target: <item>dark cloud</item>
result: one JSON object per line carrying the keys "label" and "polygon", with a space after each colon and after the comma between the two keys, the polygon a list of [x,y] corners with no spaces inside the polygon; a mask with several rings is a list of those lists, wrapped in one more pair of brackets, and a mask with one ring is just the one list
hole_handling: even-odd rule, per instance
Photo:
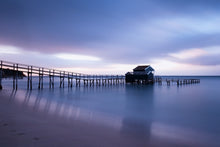
{"label": "dark cloud", "polygon": [[212,56],[206,56],[195,59],[190,62],[198,65],[220,65],[220,55],[214,55]]}
{"label": "dark cloud", "polygon": [[218,54],[214,55],[208,55],[195,58],[182,61],[179,62],[183,62],[195,65],[205,65],[210,66],[208,65],[215,66],[220,65],[220,55]]}
{"label": "dark cloud", "polygon": [[[164,28],[165,33],[165,37],[149,32],[149,27],[154,27],[155,31],[158,28],[150,23],[155,20],[177,17],[186,17],[196,18],[208,14],[215,14],[219,15],[219,11],[220,1],[216,0],[191,0],[187,1],[161,0],[151,0],[153,1],[141,0],[136,1],[128,0],[112,0],[108,1],[98,0],[81,0],[77,1],[71,0],[40,0],[36,1],[24,0],[6,0],[0,2],[0,44],[13,45],[20,47],[26,50],[31,50],[49,54],[54,53],[63,52],[78,53],[94,55],[105,58],[107,61],[125,63],[136,63],[149,60],[146,57],[160,57],[164,56],[168,53],[178,51],[182,49],[218,45],[220,37],[218,33],[214,33],[209,34],[197,32],[192,35],[184,35],[180,34],[185,31],[180,29],[180,33],[174,32],[176,35],[166,37],[166,34],[170,32]],[[139,26],[146,26],[146,32]]]}

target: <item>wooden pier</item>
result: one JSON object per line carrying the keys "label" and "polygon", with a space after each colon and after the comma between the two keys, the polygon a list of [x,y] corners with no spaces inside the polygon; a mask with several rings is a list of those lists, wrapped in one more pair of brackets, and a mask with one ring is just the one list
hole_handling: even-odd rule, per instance
{"label": "wooden pier", "polygon": [[[81,86],[83,83],[83,86],[98,86],[115,85],[124,84],[125,82],[125,76],[123,75],[92,75],[79,73],[64,71],[53,69],[22,64],[14,63],[13,62],[1,61],[0,66],[0,89],[2,89],[3,69],[8,69],[13,70],[13,77],[12,75],[13,81],[13,89],[17,89],[18,87],[18,81],[19,77],[18,73],[21,72],[25,74],[27,78],[27,89],[31,90],[35,86],[39,89],[43,89],[44,87],[44,80],[45,80],[47,76],[49,80],[49,88],[54,88],[55,83],[54,79],[59,77],[59,87],[65,87],[65,79],[67,79],[67,87],[73,87],[74,85],[77,87]],[[33,77],[38,77],[38,85],[34,85],[33,84]]]}
{"label": "wooden pier", "polygon": [[178,86],[182,85],[193,84],[200,83],[200,79],[172,79],[174,78],[170,79],[166,78],[167,79],[163,79],[160,77],[156,77],[154,78],[154,82],[155,82],[161,85],[162,85],[162,82],[166,82],[167,86],[170,86],[172,82],[173,85],[173,83],[177,85]]}
{"label": "wooden pier", "polygon": [[[55,78],[60,80],[59,81],[58,83],[60,88],[64,88],[65,86],[70,87],[91,86],[89,87],[96,86],[101,86],[114,85],[125,84],[125,76],[123,75],[92,75],[72,72],[40,67],[29,65],[21,64],[5,61],[1,61],[0,64],[0,89],[2,89],[2,79],[5,78],[3,74],[3,70],[9,70],[13,73],[9,77],[12,78],[13,89],[18,89],[18,84],[19,78],[22,78],[22,74],[26,75],[27,83],[27,89],[32,91],[33,87],[35,87],[39,89],[43,89],[46,84],[45,84],[47,79],[49,83],[48,89],[49,88],[54,88],[55,86]],[[176,84],[178,86],[182,85],[200,83],[200,79],[171,79],[165,78],[167,79],[158,76],[154,76],[153,80],[147,81],[143,78],[140,78],[130,83],[135,84],[139,84],[143,85],[151,83],[157,83],[161,86],[164,81],[168,87],[172,84]],[[37,85],[35,80],[34,85],[33,83],[33,78],[37,78]]]}

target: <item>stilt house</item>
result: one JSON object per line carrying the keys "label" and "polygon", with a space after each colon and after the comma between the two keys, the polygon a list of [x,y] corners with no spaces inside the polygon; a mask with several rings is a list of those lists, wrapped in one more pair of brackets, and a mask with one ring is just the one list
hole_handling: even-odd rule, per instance
{"label": "stilt house", "polygon": [[134,71],[132,72],[130,72],[126,73],[126,83],[137,83],[146,84],[153,83],[154,79],[153,81],[154,77],[154,69],[149,65],[145,65],[141,66],[138,66],[132,70]]}

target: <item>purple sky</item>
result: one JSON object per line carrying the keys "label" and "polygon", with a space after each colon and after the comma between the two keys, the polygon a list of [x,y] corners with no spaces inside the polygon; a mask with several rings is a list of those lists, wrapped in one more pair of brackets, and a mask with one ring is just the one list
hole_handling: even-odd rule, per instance
{"label": "purple sky", "polygon": [[220,0],[214,0],[140,0],[66,0],[39,0],[35,1],[25,0],[0,0],[0,59],[9,61],[29,64],[47,67],[60,68],[76,72],[93,73],[98,73],[123,74],[140,64],[150,64],[156,69],[156,74],[170,75],[220,75]]}

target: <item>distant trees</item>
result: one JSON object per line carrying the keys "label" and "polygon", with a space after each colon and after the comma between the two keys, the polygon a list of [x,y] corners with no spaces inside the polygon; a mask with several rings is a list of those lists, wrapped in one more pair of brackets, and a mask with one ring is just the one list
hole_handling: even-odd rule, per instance
{"label": "distant trees", "polygon": [[21,78],[26,77],[24,73],[22,71],[18,71],[10,69],[2,69],[2,78],[10,78],[14,76],[16,76],[17,73],[18,75],[17,76],[19,77],[17,78]]}

